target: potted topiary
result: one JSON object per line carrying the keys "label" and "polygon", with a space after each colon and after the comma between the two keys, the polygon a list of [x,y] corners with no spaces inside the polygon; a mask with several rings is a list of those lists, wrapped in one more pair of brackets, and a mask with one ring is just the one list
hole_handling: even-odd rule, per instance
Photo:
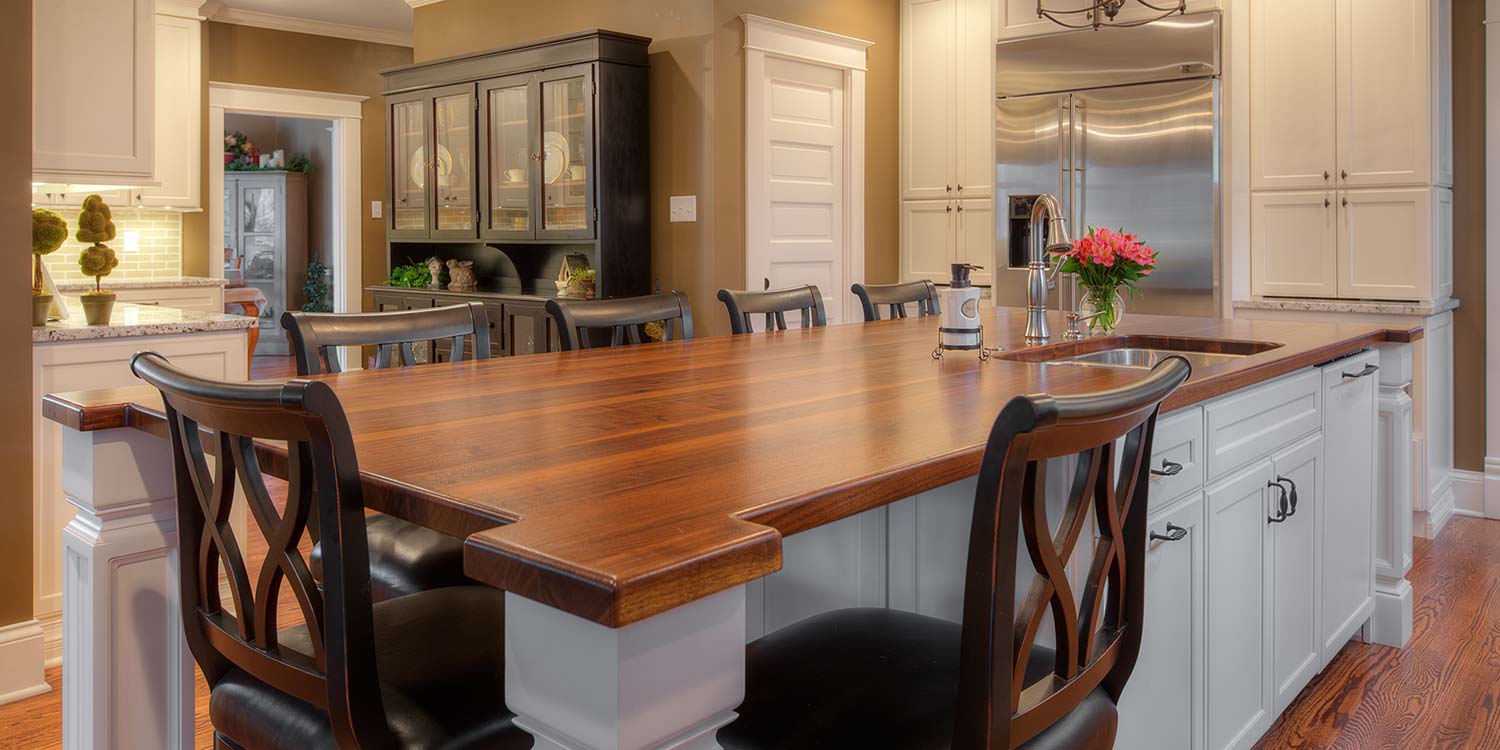
{"label": "potted topiary", "polygon": [[90,325],[106,325],[109,321],[116,296],[113,292],[101,289],[102,277],[109,275],[118,264],[114,251],[103,243],[114,240],[117,230],[111,219],[111,211],[100,195],[90,195],[84,202],[78,221],[79,226],[76,237],[79,242],[93,243],[80,254],[79,263],[82,274],[95,278],[95,290],[81,295],[86,322]]}
{"label": "potted topiary", "polygon": [[42,256],[56,251],[67,240],[68,228],[62,216],[52,211],[44,209],[33,209],[33,238],[32,251],[34,259],[33,294],[33,326],[46,326],[54,296],[46,291],[44,284]]}

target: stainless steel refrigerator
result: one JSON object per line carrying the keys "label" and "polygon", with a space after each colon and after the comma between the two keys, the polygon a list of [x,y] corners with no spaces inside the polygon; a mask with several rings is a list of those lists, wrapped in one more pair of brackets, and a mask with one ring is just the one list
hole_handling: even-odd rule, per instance
{"label": "stainless steel refrigerator", "polygon": [[[1160,314],[1218,316],[1218,295],[1220,150],[1219,135],[1219,14],[1209,13],[1172,18],[1136,28],[1072,32],[996,44],[996,180],[997,252],[993,294],[998,305],[1023,306],[1031,202],[1038,193],[1054,193],[1061,201],[1075,239],[1092,226],[1132,231],[1158,251],[1158,268],[1139,284],[1144,297],[1127,300],[1127,310]],[[1061,283],[1051,302],[1068,297]]]}

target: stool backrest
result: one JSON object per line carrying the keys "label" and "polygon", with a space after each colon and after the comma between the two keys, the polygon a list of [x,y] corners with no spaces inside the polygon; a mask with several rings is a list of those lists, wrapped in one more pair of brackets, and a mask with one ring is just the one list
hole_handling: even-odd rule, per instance
{"label": "stool backrest", "polygon": [[693,329],[691,309],[686,293],[674,290],[670,293],[598,300],[575,300],[549,299],[545,307],[557,324],[561,349],[565,351],[590,348],[590,331],[608,329],[611,333],[610,346],[643,343],[642,330],[647,323],[661,322],[663,340],[693,339]]}
{"label": "stool backrest", "polygon": [[881,320],[879,305],[887,305],[891,318],[907,318],[908,314],[906,304],[915,302],[918,316],[936,315],[941,313],[937,288],[933,282],[924,279],[900,284],[876,285],[854,284],[850,290],[860,299],[866,323]]}
{"label": "stool backrest", "polygon": [[[166,408],[175,472],[181,608],[188,645],[209,684],[215,685],[234,667],[274,688],[327,711],[339,747],[391,747],[394,741],[386,721],[376,666],[365,513],[358,465],[345,413],[328,384],[298,379],[279,384],[231,383],[195,377],[175,367],[156,352],[143,352],[132,358],[132,372],[161,392]],[[236,538],[230,518],[238,487],[254,522],[270,547],[258,575],[252,579],[244,555],[245,540]],[[284,586],[293,594],[309,637],[312,654],[280,645],[278,638],[278,599]],[[322,522],[323,588],[318,587],[299,548],[314,513]],[[284,510],[277,512],[262,476],[263,462],[285,460],[288,489]],[[228,580],[234,614],[225,610],[220,593],[220,571]],[[266,450],[264,441],[286,441],[286,456]]]}
{"label": "stool backrest", "polygon": [[801,328],[820,327],[827,325],[826,315],[822,295],[816,286],[806,285],[788,289],[768,291],[740,291],[720,289],[717,294],[718,298],[726,306],[734,334],[751,333],[753,329],[752,315],[765,314],[765,330],[787,330],[786,312],[801,312]]}
{"label": "stool backrest", "polygon": [[401,311],[361,313],[313,313],[289,311],[282,314],[281,323],[292,343],[299,376],[341,371],[334,350],[342,346],[376,346],[375,368],[382,369],[394,366],[416,364],[413,343],[451,338],[451,360],[460,362],[465,356],[465,339],[472,339],[472,353],[477,360],[490,358],[489,322],[483,305],[477,301],[459,305]]}
{"label": "stool backrest", "polygon": [[[1142,634],[1149,462],[1159,405],[1191,374],[1187,360],[1175,356],[1157,365],[1145,379],[1129,387],[1080,396],[1017,396],[1003,409],[992,428],[980,471],[969,546],[964,601],[959,696],[953,748],[1016,748],[1059,721],[1101,684],[1117,702],[1138,656]],[[1066,481],[1067,495],[1056,529],[1050,524],[1047,497],[1047,459],[1076,456],[1076,469]],[[1051,612],[1056,655],[1050,673],[1031,685],[1025,676],[1046,615]],[[1065,572],[1079,547],[1092,552],[1092,563],[1082,584],[1081,603]],[[1018,567],[1030,580],[1024,599],[1017,605]],[[1021,538],[1024,556],[1015,548]]]}

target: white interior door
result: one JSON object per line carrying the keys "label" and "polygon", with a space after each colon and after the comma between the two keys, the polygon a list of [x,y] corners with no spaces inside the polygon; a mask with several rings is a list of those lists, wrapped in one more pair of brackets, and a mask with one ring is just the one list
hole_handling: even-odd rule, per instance
{"label": "white interior door", "polygon": [[751,84],[760,87],[759,107],[746,107],[752,127],[747,130],[747,153],[752,164],[759,160],[760,170],[749,170],[747,229],[750,241],[747,250],[747,287],[777,289],[810,284],[822,291],[829,324],[843,323],[846,314],[841,299],[847,292],[845,269],[848,217],[845,204],[846,156],[845,71],[836,68],[776,57],[765,57],[761,79]]}

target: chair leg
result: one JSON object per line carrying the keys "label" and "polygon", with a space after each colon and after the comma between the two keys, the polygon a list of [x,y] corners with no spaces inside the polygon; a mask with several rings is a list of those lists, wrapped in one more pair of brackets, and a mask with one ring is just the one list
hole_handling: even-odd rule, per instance
{"label": "chair leg", "polygon": [[246,750],[216,732],[214,734],[214,750]]}

